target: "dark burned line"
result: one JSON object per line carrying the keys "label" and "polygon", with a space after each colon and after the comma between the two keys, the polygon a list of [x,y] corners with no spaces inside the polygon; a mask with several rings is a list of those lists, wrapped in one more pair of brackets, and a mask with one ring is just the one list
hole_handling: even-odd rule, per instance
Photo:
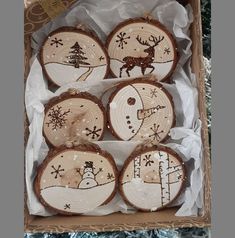
{"label": "dark burned line", "polygon": [[[84,65],[81,64],[80,68],[97,68],[102,66],[106,66],[106,64],[105,64],[94,66],[88,65],[90,66]],[[50,62],[43,64],[46,65],[53,63],[62,65],[74,67],[73,65],[67,63],[55,62]]]}
{"label": "dark burned line", "polygon": [[116,180],[112,180],[112,181],[105,183],[97,185],[92,187],[86,188],[76,188],[68,187],[60,185],[54,185],[46,187],[40,190],[41,191],[46,189],[49,188],[55,187],[68,188],[76,190],[80,189],[78,190],[86,190],[92,188],[97,187],[111,183],[115,181]]}

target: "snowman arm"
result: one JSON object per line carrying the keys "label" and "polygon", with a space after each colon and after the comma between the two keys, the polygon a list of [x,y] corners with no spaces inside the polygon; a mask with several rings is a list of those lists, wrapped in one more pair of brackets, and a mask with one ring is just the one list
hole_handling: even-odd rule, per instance
{"label": "snowman arm", "polygon": [[80,167],[78,170],[77,168],[77,171],[82,178],[82,175],[80,171]]}
{"label": "snowman arm", "polygon": [[97,175],[102,171],[104,170],[101,168],[99,168],[98,172],[94,174],[96,176]]}

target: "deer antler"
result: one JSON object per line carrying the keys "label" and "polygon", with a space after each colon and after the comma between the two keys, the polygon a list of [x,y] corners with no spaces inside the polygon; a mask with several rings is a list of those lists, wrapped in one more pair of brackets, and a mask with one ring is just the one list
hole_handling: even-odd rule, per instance
{"label": "deer antler", "polygon": [[150,45],[146,39],[146,41],[142,41],[139,35],[136,37],[136,39],[139,43],[143,45],[150,46]]}
{"label": "deer antler", "polygon": [[157,46],[164,38],[164,36],[154,37],[152,34],[149,38],[149,41],[154,43],[153,47],[154,46]]}

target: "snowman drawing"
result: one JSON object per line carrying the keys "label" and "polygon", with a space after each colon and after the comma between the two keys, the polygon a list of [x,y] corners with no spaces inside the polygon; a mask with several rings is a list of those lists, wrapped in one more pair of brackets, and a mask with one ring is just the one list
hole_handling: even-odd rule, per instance
{"label": "snowman drawing", "polygon": [[85,161],[85,164],[82,176],[82,179],[78,186],[79,189],[86,189],[91,188],[99,185],[98,184],[98,183],[95,178],[96,178],[96,175],[100,173],[103,170],[100,168],[97,173],[94,173],[94,169],[93,162],[91,161]]}

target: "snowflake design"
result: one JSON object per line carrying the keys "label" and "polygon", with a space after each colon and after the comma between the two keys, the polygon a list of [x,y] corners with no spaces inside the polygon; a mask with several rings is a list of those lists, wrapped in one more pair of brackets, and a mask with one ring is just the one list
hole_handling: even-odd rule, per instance
{"label": "snowflake design", "polygon": [[153,89],[151,89],[150,94],[151,98],[156,97],[157,97],[157,89],[155,88]]}
{"label": "snowflake design", "polygon": [[62,40],[63,39],[57,39],[57,37],[55,37],[55,38],[51,40],[51,44],[49,45],[53,46],[55,43],[57,49],[59,47],[59,45],[63,45]]}
{"label": "snowflake design", "polygon": [[69,209],[71,208],[71,204],[65,204],[64,206],[64,210]]}
{"label": "snowflake design", "polygon": [[171,51],[170,52],[170,48],[165,48],[164,50],[164,54],[165,54],[169,55]]}
{"label": "snowflake design", "polygon": [[155,140],[159,141],[161,138],[159,135],[165,131],[161,130],[161,132],[159,129],[160,125],[156,125],[156,122],[155,124],[154,122],[153,127],[149,128],[153,131],[153,134],[149,135],[150,139],[152,136],[154,141]]}
{"label": "snowflake design", "polygon": [[57,176],[61,177],[63,176],[59,173],[64,171],[64,169],[61,169],[61,165],[58,165],[58,168],[55,168],[54,165],[51,166],[53,170],[51,173],[52,175],[55,174],[55,177],[53,178],[57,179],[59,177]]}
{"label": "snowflake design", "polygon": [[143,159],[145,162],[145,166],[148,167],[146,166],[151,166],[152,162],[153,163],[155,162],[149,158],[151,158],[151,154],[147,155],[145,155],[145,158]]}
{"label": "snowflake design", "polygon": [[100,56],[99,59],[101,61],[105,59],[103,56]]}
{"label": "snowflake design", "polygon": [[114,175],[110,173],[107,174],[107,179],[109,180],[114,179]]}
{"label": "snowflake design", "polygon": [[58,128],[60,129],[64,126],[66,121],[67,121],[66,117],[67,115],[70,111],[70,109],[68,109],[68,110],[64,112],[60,109],[63,107],[57,105],[57,108],[51,108],[49,113],[48,116],[49,118],[50,116],[50,118],[49,122],[46,123],[48,127],[51,125],[52,125],[52,129],[55,130]]}
{"label": "snowflake design", "polygon": [[95,139],[97,136],[97,139],[100,135],[97,133],[99,132],[103,129],[97,129],[96,125],[95,127],[94,125],[93,129],[86,128],[87,133],[86,136],[88,136],[92,135],[92,139]]}
{"label": "snowflake design", "polygon": [[118,43],[118,47],[122,49],[123,49],[125,44],[127,44],[127,41],[125,40],[130,39],[130,36],[126,36],[126,33],[125,32],[121,32],[119,33],[121,34],[117,35],[117,39],[116,42]]}

